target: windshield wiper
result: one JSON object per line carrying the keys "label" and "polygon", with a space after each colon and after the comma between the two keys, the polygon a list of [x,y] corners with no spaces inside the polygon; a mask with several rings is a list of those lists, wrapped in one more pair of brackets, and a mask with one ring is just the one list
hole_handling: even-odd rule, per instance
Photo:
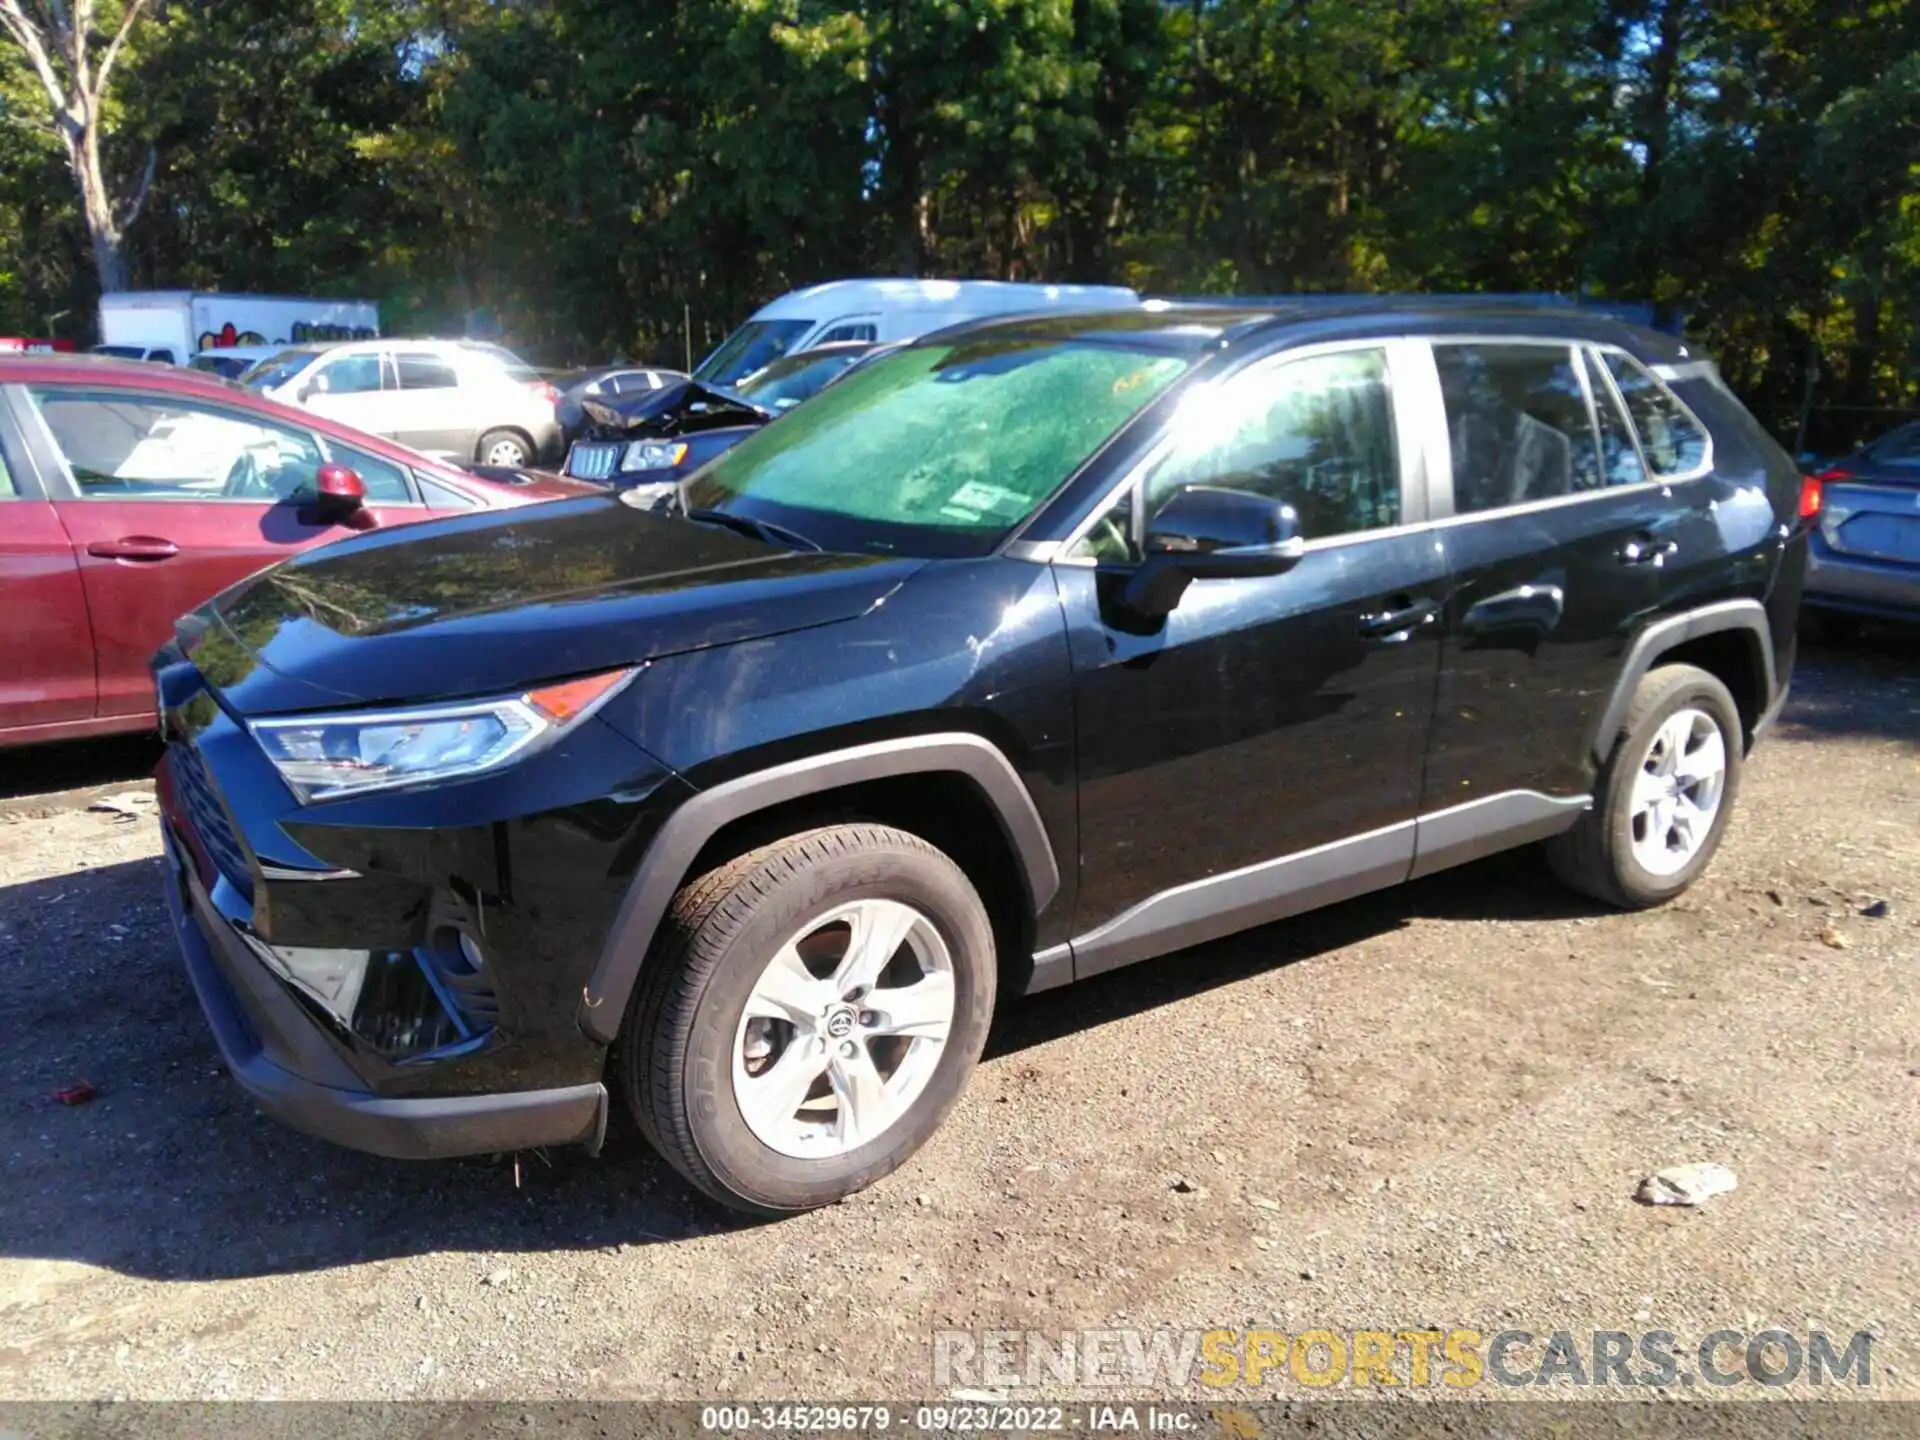
{"label": "windshield wiper", "polygon": [[683,511],[684,518],[697,523],[717,525],[765,542],[806,551],[819,552],[823,549],[819,544],[788,528],[742,515],[711,508],[697,508]]}

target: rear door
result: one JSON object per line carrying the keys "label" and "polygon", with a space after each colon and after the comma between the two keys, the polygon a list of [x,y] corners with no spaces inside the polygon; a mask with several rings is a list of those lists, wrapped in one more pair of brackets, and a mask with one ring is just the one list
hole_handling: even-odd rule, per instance
{"label": "rear door", "polygon": [[304,548],[355,532],[316,513],[311,503],[317,467],[330,457],[355,464],[368,488],[365,522],[378,526],[423,517],[404,469],[352,447],[337,447],[310,431],[199,398],[128,389],[49,384],[17,387],[12,409],[48,487],[53,508],[75,549],[94,636],[100,717],[138,713],[152,703],[147,659],[168,636],[173,619],[255,570]]}
{"label": "rear door", "polygon": [[7,407],[0,405],[0,606],[4,606],[4,621],[0,623],[0,736],[26,728],[92,719],[95,712],[96,686],[91,626],[74,548],[53,505],[43,497],[23,450],[11,432]]}
{"label": "rear door", "polygon": [[473,459],[477,433],[472,394],[463,394],[461,373],[450,358],[428,350],[397,348],[392,355],[397,378],[400,413],[397,429],[390,433],[404,444],[431,454],[452,456],[462,461]]}
{"label": "rear door", "polygon": [[1455,583],[1446,612],[1443,657],[1423,812],[1488,802],[1495,820],[1529,804],[1551,816],[1532,796],[1569,800],[1591,791],[1589,748],[1631,637],[1670,599],[1673,577],[1699,542],[1708,492],[1652,477],[1603,369],[1585,347],[1559,339],[1436,339],[1433,345],[1448,432],[1451,486],[1436,485],[1439,503],[1453,512],[1437,526]]}

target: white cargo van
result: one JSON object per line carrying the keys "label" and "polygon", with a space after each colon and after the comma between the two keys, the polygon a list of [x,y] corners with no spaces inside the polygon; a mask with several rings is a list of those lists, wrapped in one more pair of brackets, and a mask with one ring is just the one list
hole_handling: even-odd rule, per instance
{"label": "white cargo van", "polygon": [[99,353],[185,365],[199,352],[238,346],[288,347],[324,341],[379,338],[379,318],[377,302],[306,297],[163,291],[127,291],[102,295],[99,310],[100,344],[94,348]]}
{"label": "white cargo van", "polygon": [[732,385],[786,354],[835,341],[890,342],[908,340],[954,324],[987,317],[1058,310],[1121,309],[1140,304],[1140,295],[1126,286],[1060,285],[964,280],[852,279],[824,283],[790,292],[762,307],[720,344],[694,372],[694,378],[711,384]]}

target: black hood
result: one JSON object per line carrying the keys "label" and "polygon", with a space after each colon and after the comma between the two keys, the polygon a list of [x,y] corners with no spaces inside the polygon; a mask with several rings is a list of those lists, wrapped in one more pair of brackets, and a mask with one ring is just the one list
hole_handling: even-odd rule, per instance
{"label": "black hood", "polygon": [[596,397],[583,400],[581,406],[588,433],[596,438],[669,437],[715,428],[760,424],[772,419],[775,413],[731,389],[688,379],[659,389],[626,395]]}
{"label": "black hood", "polygon": [[542,680],[604,670],[668,655],[847,620],[865,613],[924,562],[794,551],[714,527],[643,512],[612,497],[594,497],[410,526],[334,544],[274,566],[216,598],[207,608],[220,624],[183,627],[181,641],[199,669],[244,714],[311,708],[326,697],[380,703],[505,692]]}

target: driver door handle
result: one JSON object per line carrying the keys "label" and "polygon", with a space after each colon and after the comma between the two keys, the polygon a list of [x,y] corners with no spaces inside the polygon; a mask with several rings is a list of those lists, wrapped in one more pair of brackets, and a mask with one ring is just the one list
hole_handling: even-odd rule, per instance
{"label": "driver door handle", "polygon": [[89,542],[86,548],[89,555],[100,558],[142,562],[157,562],[172,558],[179,553],[178,546],[172,541],[158,537],[135,535],[121,537],[115,540]]}
{"label": "driver door handle", "polygon": [[1438,602],[1426,598],[1414,600],[1404,596],[1395,596],[1389,603],[1392,608],[1362,614],[1359,619],[1359,630],[1364,637],[1395,642],[1407,640],[1414,630],[1431,622],[1439,612]]}
{"label": "driver door handle", "polygon": [[1666,560],[1677,554],[1679,548],[1676,542],[1670,539],[1656,541],[1652,536],[1642,535],[1628,541],[1619,552],[1619,560],[1626,565],[1649,565],[1661,568]]}

